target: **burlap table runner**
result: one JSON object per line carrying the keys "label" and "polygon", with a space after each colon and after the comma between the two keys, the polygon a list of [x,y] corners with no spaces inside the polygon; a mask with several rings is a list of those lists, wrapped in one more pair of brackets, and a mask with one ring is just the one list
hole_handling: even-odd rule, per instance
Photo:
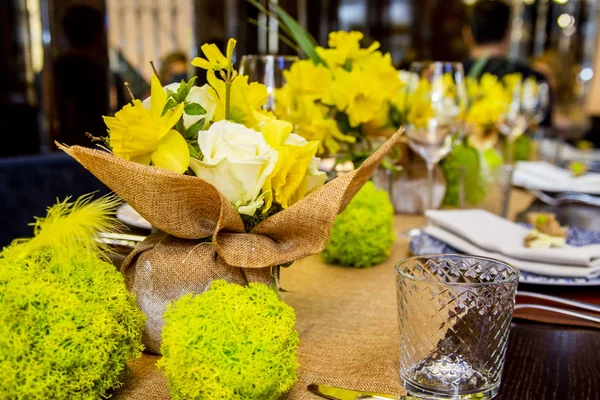
{"label": "burlap table runner", "polygon": [[[299,380],[284,399],[320,399],[305,389],[307,385],[314,382],[364,390],[401,394],[406,393],[400,384],[399,375],[398,332],[394,264],[409,255],[408,241],[400,235],[410,229],[421,226],[426,222],[422,216],[396,215],[395,220],[395,230],[397,237],[389,261],[369,269],[354,269],[325,265],[317,255],[297,261],[289,268],[282,270],[281,286],[290,292],[284,294],[286,302],[296,309],[297,327],[301,340],[299,352]],[[155,365],[159,356],[145,354],[131,365],[131,371],[122,388],[116,392],[114,398],[131,400],[144,399],[170,399],[165,378]],[[521,191],[515,191],[512,197],[509,218],[514,219],[515,215],[531,203],[533,197]]]}
{"label": "burlap table runner", "polygon": [[[387,393],[405,393],[399,382],[397,315],[394,264],[408,254],[408,242],[400,236],[408,228],[420,226],[423,222],[423,216],[396,216],[395,228],[398,239],[387,262],[369,269],[355,269],[326,265],[315,255],[296,262],[290,267],[282,270],[281,283],[283,288],[288,291],[284,296],[285,301],[295,309],[297,314],[297,327],[301,340],[299,352],[299,381],[284,398],[289,399],[316,399],[320,398],[305,390],[307,385],[314,382]],[[131,364],[132,369],[122,388],[115,393],[115,399],[170,399],[165,378],[155,365],[159,357],[145,354],[142,358]]]}

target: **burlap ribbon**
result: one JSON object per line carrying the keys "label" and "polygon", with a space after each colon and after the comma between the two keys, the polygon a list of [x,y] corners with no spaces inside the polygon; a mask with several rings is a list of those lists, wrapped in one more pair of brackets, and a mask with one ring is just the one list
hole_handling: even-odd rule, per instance
{"label": "burlap ribbon", "polygon": [[242,284],[253,282],[269,283],[269,267],[285,264],[322,251],[327,243],[334,220],[371,175],[401,134],[400,130],[357,169],[333,180],[295,204],[260,223],[250,233],[245,233],[243,221],[235,208],[214,186],[197,177],[177,174],[167,170],[143,165],[121,159],[108,152],[76,146],[70,147],[58,145],[127,202],[142,216],[159,229],[136,248],[123,264],[122,269],[128,288],[136,294],[138,304],[148,317],[144,341],[148,350],[158,353],[163,322],[162,315],[167,304],[189,292],[202,293],[215,278]]}

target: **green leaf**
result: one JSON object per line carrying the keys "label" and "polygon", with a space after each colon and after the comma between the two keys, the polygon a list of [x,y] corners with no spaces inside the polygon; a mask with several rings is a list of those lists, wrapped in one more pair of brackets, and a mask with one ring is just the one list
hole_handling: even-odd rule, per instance
{"label": "green leaf", "polygon": [[199,151],[192,143],[188,142],[188,147],[190,152],[190,156],[193,158],[199,159],[200,157],[200,153]]}
{"label": "green leaf", "polygon": [[186,139],[193,139],[193,140],[197,139],[198,133],[204,126],[205,124],[205,119],[203,118],[198,121],[187,128],[187,129],[184,136]]}
{"label": "green leaf", "polygon": [[287,27],[291,35],[298,45],[306,55],[309,58],[316,64],[325,64],[324,60],[317,54],[316,49],[318,45],[316,41],[300,24],[278,5],[272,2],[271,3],[271,7],[278,16],[280,21],[284,25]]}
{"label": "green leaf", "polygon": [[182,80],[178,89],[177,94],[179,102],[184,102],[192,88],[194,87],[197,76],[193,76],[187,83],[183,80]]}
{"label": "green leaf", "polygon": [[295,41],[304,54],[316,64],[326,64],[322,58],[317,54],[316,49],[318,45],[317,41],[292,17],[282,8],[273,2],[270,2],[270,8],[273,12],[269,12],[262,4],[255,0],[246,0],[264,14],[274,15],[280,24],[281,28]]}
{"label": "green leaf", "polygon": [[172,99],[178,103],[180,103],[179,98],[177,93],[169,89],[165,89],[166,92],[170,99]]}
{"label": "green leaf", "polygon": [[207,112],[200,104],[196,103],[189,103],[185,105],[184,112],[189,115],[195,115],[195,116],[199,115],[203,115],[207,113]]}
{"label": "green leaf", "polygon": [[161,114],[161,116],[164,116],[168,110],[176,106],[177,106],[178,102],[174,99],[171,96],[167,101],[163,110]]}

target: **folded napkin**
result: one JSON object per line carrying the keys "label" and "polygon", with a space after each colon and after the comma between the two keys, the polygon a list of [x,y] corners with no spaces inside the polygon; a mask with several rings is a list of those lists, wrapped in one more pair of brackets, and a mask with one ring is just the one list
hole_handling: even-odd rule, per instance
{"label": "folded napkin", "polygon": [[519,186],[531,189],[553,192],[564,192],[568,191],[595,194],[600,194],[600,173],[587,173],[579,177],[573,177],[570,171],[544,162],[519,162],[513,174],[513,184]]}
{"label": "folded napkin", "polygon": [[525,227],[483,210],[429,210],[426,215],[433,224],[425,228],[426,233],[462,252],[469,254],[500,259],[512,264],[525,271],[548,276],[579,277],[594,277],[600,275],[600,245],[543,249],[524,247],[523,241],[529,230]]}
{"label": "folded napkin", "polygon": [[556,156],[557,146],[560,146],[559,155],[562,160],[587,161],[600,161],[600,150],[596,149],[581,150],[567,143],[561,142],[555,139],[542,139],[540,142],[540,151],[542,155],[548,158],[553,158]]}

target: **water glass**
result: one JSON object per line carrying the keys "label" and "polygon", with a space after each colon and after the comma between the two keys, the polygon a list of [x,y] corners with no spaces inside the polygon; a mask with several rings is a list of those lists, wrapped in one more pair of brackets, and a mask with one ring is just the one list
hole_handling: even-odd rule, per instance
{"label": "water glass", "polygon": [[264,108],[269,111],[275,111],[275,89],[283,87],[285,81],[283,72],[289,69],[293,63],[297,61],[299,57],[293,56],[263,55],[244,55],[240,63],[239,74],[248,76],[248,81],[261,83],[265,85],[268,93],[268,98]]}
{"label": "water glass", "polygon": [[498,393],[507,345],[519,275],[518,268],[501,261],[480,257],[457,255],[431,255],[407,258],[396,265],[398,313],[400,340],[400,372],[402,383],[410,395],[423,399],[491,399]]}

